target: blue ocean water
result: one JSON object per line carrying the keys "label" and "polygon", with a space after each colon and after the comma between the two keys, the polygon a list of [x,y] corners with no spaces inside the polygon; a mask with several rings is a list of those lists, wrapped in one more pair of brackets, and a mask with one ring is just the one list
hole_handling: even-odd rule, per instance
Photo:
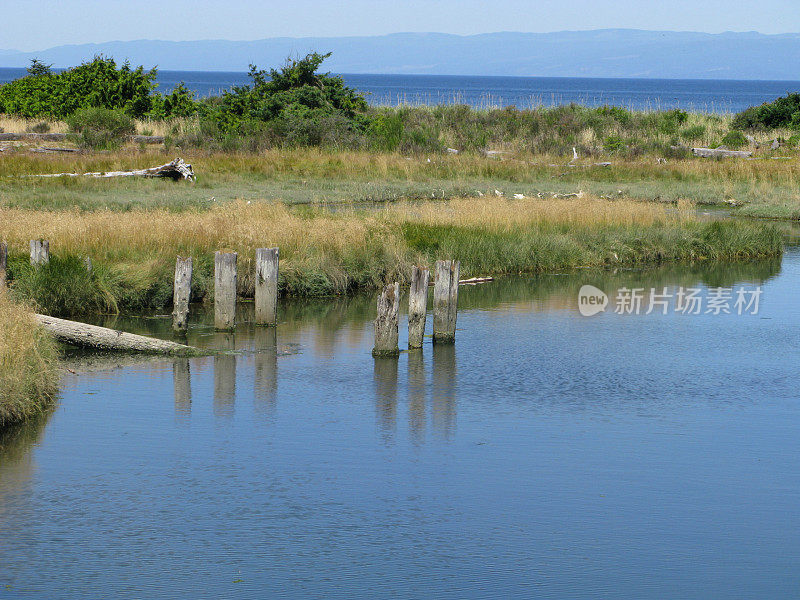
{"label": "blue ocean water", "polygon": [[[458,76],[426,75],[344,74],[345,83],[365,93],[370,103],[394,105],[399,103],[418,104],[465,104],[476,107],[503,106],[515,105],[520,108],[566,104],[573,102],[591,106],[614,105],[638,110],[681,109],[716,113],[737,112],[751,106],[771,101],[789,92],[800,90],[800,81],[764,81],[582,78]],[[216,95],[233,86],[250,83],[246,72],[159,71],[157,79],[160,91],[168,91],[182,81],[200,96]],[[0,68],[0,85],[26,74],[24,69]]]}

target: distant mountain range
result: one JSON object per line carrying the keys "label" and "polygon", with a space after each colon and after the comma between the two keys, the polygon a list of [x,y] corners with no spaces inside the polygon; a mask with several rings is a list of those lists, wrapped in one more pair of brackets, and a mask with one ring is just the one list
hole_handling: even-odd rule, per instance
{"label": "distant mountain range", "polygon": [[614,29],[610,30],[572,31],[539,34],[506,32],[465,36],[435,33],[402,33],[372,37],[274,38],[248,42],[217,40],[175,42],[151,40],[60,46],[36,52],[0,51],[0,67],[26,67],[34,57],[58,67],[74,66],[101,53],[121,61],[128,58],[134,65],[156,66],[164,70],[211,71],[245,71],[251,62],[262,68],[280,65],[289,56],[302,56],[311,51],[334,52],[323,68],[334,72],[404,74],[660,78],[800,80],[800,34],[763,35],[755,32],[715,34]]}

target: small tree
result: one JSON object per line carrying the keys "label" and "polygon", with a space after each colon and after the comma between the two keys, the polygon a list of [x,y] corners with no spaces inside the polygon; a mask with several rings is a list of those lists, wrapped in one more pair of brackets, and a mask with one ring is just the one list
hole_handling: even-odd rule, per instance
{"label": "small tree", "polygon": [[37,77],[51,75],[52,73],[52,64],[46,64],[41,61],[37,58],[33,58],[31,61],[31,65],[27,68],[27,72],[30,76]]}

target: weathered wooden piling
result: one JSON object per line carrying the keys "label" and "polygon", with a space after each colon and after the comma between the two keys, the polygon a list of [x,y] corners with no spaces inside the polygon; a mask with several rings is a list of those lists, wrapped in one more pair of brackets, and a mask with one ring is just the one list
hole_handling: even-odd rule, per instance
{"label": "weathered wooden piling", "polygon": [[279,267],[279,248],[260,248],[256,250],[255,310],[255,324],[273,326],[277,324],[278,275]]}
{"label": "weathered wooden piling", "polygon": [[180,332],[185,332],[188,327],[188,320],[189,306],[191,291],[191,283],[193,268],[193,260],[191,257],[183,258],[177,256],[174,280],[174,286],[173,303],[174,307],[173,314],[173,330]]}
{"label": "weathered wooden piling", "polygon": [[41,265],[49,262],[49,241],[45,240],[30,240],[30,261],[32,265]]}
{"label": "weathered wooden piling", "polygon": [[4,241],[0,243],[0,290],[6,286],[7,268],[7,257],[8,253],[7,248],[7,243]]}
{"label": "weathered wooden piling", "polygon": [[399,283],[396,282],[385,286],[377,302],[377,316],[374,323],[374,330],[375,344],[371,354],[375,357],[389,357],[399,355],[398,336]]}
{"label": "weathered wooden piling", "polygon": [[458,290],[460,269],[460,261],[437,261],[436,268],[434,289],[433,326],[433,343],[454,343],[456,326]]}
{"label": "weathered wooden piling", "polygon": [[91,274],[93,271],[93,265],[92,260],[90,256],[87,256],[84,258],[84,262],[88,273]]}
{"label": "weathered wooden piling", "polygon": [[237,254],[232,252],[224,252],[216,251],[215,256],[215,328],[219,330],[233,330],[235,325],[237,278]]}
{"label": "weathered wooden piling", "polygon": [[422,347],[426,322],[427,306],[427,300],[429,281],[429,269],[422,267],[414,267],[412,272],[410,293],[409,296],[408,329],[409,333],[408,348],[413,349],[417,349]]}

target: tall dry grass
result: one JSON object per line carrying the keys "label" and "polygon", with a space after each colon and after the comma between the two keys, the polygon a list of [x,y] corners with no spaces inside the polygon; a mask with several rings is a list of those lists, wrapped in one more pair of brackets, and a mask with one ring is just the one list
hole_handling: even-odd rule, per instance
{"label": "tall dry grass", "polygon": [[[219,249],[239,252],[239,294],[250,297],[253,291],[253,258],[256,247],[278,246],[281,251],[281,290],[286,294],[301,296],[335,294],[379,285],[387,280],[407,281],[412,264],[431,264],[439,258],[460,258],[465,275],[535,272],[584,266],[617,266],[668,261],[751,258],[781,253],[781,239],[769,227],[747,223],[729,223],[719,226],[699,222],[689,201],[675,208],[630,201],[609,201],[588,197],[566,200],[513,199],[486,197],[440,202],[400,203],[371,211],[344,208],[333,212],[316,209],[294,209],[281,204],[234,202],[205,211],[176,213],[165,210],[118,212],[58,212],[0,209],[0,237],[8,240],[12,254],[9,268],[16,292],[53,312],[78,314],[87,310],[123,310],[167,305],[170,301],[175,256],[194,256],[195,264],[194,298],[199,299],[210,293],[213,253]],[[48,238],[53,257],[48,267],[33,269],[25,258],[29,239]],[[96,268],[88,275],[81,260],[90,255]]]}
{"label": "tall dry grass", "polygon": [[31,311],[26,307],[12,300],[4,289],[0,288],[0,362],[0,428],[25,419],[43,411],[50,405],[56,393],[57,373],[57,354],[54,341],[38,326]]}

